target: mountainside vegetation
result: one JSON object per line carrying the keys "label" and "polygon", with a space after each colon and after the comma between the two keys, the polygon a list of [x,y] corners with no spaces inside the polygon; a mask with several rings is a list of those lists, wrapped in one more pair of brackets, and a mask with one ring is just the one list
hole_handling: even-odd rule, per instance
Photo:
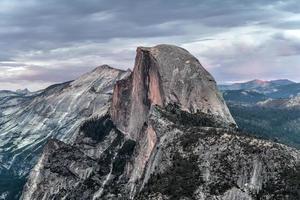
{"label": "mountainside vegetation", "polygon": [[263,138],[268,139],[289,145],[300,149],[300,107],[299,100],[300,84],[287,80],[261,81],[256,80],[244,83],[241,83],[224,86],[219,86],[230,110],[236,122],[241,130]]}
{"label": "mountainside vegetation", "polygon": [[239,127],[242,131],[250,133],[264,138],[269,139],[289,145],[300,149],[300,110],[296,109],[284,109],[272,108],[256,106],[245,106],[232,104],[228,104],[228,106]]}

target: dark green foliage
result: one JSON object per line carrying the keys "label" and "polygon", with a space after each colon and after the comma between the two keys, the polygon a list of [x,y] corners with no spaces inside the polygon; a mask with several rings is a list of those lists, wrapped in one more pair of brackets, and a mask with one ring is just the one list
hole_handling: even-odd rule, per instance
{"label": "dark green foliage", "polygon": [[135,141],[131,140],[126,140],[123,145],[121,149],[119,149],[118,154],[114,161],[113,166],[113,168],[112,173],[116,175],[117,174],[119,175],[123,173],[125,166],[127,162],[130,158],[132,155],[134,151],[135,145],[136,145]]}
{"label": "dark green foliage", "polygon": [[96,90],[94,86],[93,86],[88,90],[92,93],[96,93]]}
{"label": "dark green foliage", "polygon": [[189,133],[181,136],[179,141],[181,145],[182,146],[184,151],[189,152],[193,151],[193,150],[199,141],[200,138],[203,138],[209,136],[207,135],[216,136],[217,134],[217,133],[216,129],[210,129],[206,131],[202,131],[201,129],[197,128],[191,128],[187,129],[187,131]]}
{"label": "dark green foliage", "polygon": [[[134,150],[135,142],[131,140],[126,140],[124,136],[112,123],[108,115],[102,118],[89,120],[81,127],[81,131],[84,132],[84,136],[93,138],[92,145],[95,139],[100,140],[97,144],[104,142],[108,142],[104,137],[108,134],[112,134],[114,139],[110,141],[110,145],[104,151],[99,158],[90,157],[81,151],[81,143],[76,143],[76,146],[67,145],[59,141],[55,141],[60,144],[59,148],[55,145],[57,149],[50,154],[48,163],[43,167],[50,170],[51,172],[57,174],[57,176],[66,177],[70,180],[75,180],[79,184],[70,186],[67,193],[67,199],[76,199],[80,196],[80,199],[90,199],[90,194],[99,190],[105,178],[110,173],[111,167],[113,175],[111,181],[116,184],[112,188],[109,182],[104,188],[103,196],[108,193],[118,194],[122,192],[120,189],[124,186],[124,181],[121,176],[127,161],[130,160],[130,157]],[[86,180],[82,178],[70,166],[75,163],[76,164],[80,164],[81,169],[93,168]],[[62,189],[59,193],[54,195],[52,199],[61,199],[65,194]],[[94,134],[100,134],[99,137]],[[83,141],[81,137],[79,141]],[[49,149],[52,149],[50,145]]]}
{"label": "dark green foliage", "polygon": [[278,91],[268,94],[268,97],[273,98],[288,98],[292,96],[295,96],[300,93],[300,83],[295,83],[293,84],[283,85],[276,88],[277,90]]}
{"label": "dark green foliage", "polygon": [[264,184],[262,190],[256,195],[253,196],[257,199],[267,199],[266,196],[268,196],[272,197],[271,199],[295,200],[300,200],[300,166],[299,162],[296,166],[287,168],[282,171],[276,179],[271,180],[266,184]]}
{"label": "dark green foliage", "polygon": [[117,136],[111,144],[104,152],[102,157],[97,161],[100,167],[98,172],[97,173],[101,176],[107,175],[109,173],[111,165],[113,162],[114,155],[117,153],[115,151],[121,146],[124,139],[124,135],[119,131],[116,129],[115,129]]}
{"label": "dark green foliage", "polygon": [[208,185],[209,191],[210,194],[215,195],[221,195],[225,193],[225,192],[233,187],[237,187],[236,182],[237,181],[232,175],[236,174],[236,170],[238,171],[242,169],[234,169],[233,163],[228,159],[228,157],[231,152],[227,151],[225,151],[218,154],[217,154],[215,159],[219,161],[219,165],[214,168],[211,173],[216,174],[218,175],[215,178],[214,182]]}
{"label": "dark green foliage", "polygon": [[84,133],[86,137],[89,137],[96,141],[102,141],[105,136],[115,127],[112,121],[111,120],[109,115],[105,115],[105,116],[99,119],[97,118],[93,118],[88,120],[84,123],[82,125],[80,128],[80,131]]}
{"label": "dark green foliage", "polygon": [[163,117],[167,118],[174,123],[183,126],[196,126],[217,127],[223,127],[228,125],[224,124],[223,121],[216,116],[205,113],[198,111],[195,113],[191,113],[181,110],[179,106],[175,104],[168,104],[165,108],[164,112],[160,110],[160,111]]}
{"label": "dark green foliage", "polygon": [[191,156],[188,158],[183,158],[179,153],[175,153],[172,159],[172,166],[163,173],[161,174],[152,174],[147,184],[146,189],[141,194],[157,193],[156,192],[169,196],[173,200],[178,200],[184,197],[195,199],[193,194],[198,186],[203,183],[201,172],[197,165],[197,156]]}
{"label": "dark green foliage", "polygon": [[[287,82],[283,84],[281,83],[273,83],[267,87],[261,87],[257,85],[250,85],[246,83],[242,84],[245,85],[240,88],[231,88],[224,86],[225,85],[219,87],[223,92],[224,93],[228,93],[224,95],[225,100],[227,101],[229,100],[237,102],[246,102],[250,103],[251,101],[254,102],[255,100],[259,101],[264,99],[267,98],[277,99],[282,98],[289,98],[292,96],[297,96],[300,92],[300,83]],[[248,95],[243,95],[242,93],[243,91],[248,93]],[[248,96],[248,101],[247,99]]]}
{"label": "dark green foliage", "polygon": [[223,94],[224,99],[229,102],[231,101],[245,103],[257,103],[255,102],[266,100],[267,98],[265,95],[254,91],[236,90],[226,90],[228,91],[224,91]]}
{"label": "dark green foliage", "polygon": [[[216,180],[209,185],[208,188],[210,194],[215,195],[221,195],[229,189],[233,187],[234,186],[236,186],[235,181],[231,175],[235,173],[234,169],[231,162],[228,160],[228,156],[231,154],[229,150],[224,150],[223,152],[219,152],[214,156],[217,156],[211,159],[215,160],[219,160],[219,165],[215,167],[211,173],[216,174],[217,174]],[[198,129],[191,129],[187,132],[190,134],[185,134],[181,136],[179,140],[184,151],[189,152],[193,151],[201,138],[206,139],[212,137],[221,137],[216,129],[213,128],[205,131],[202,131]]]}
{"label": "dark green foliage", "polygon": [[297,120],[300,120],[300,110],[294,109],[287,109],[267,108],[255,106],[242,106],[231,104],[229,104],[229,108],[240,129],[243,131],[248,132],[254,135],[280,142],[293,146],[300,149],[300,126]]}
{"label": "dark green foliage", "polygon": [[7,200],[12,200],[19,199],[20,195],[21,195],[22,189],[26,181],[26,178],[24,177],[19,177],[18,175],[14,175],[14,173],[10,171],[4,172],[2,171],[0,179],[0,194],[5,192],[8,191],[9,191],[9,193],[6,199]]}
{"label": "dark green foliage", "polygon": [[294,167],[296,168],[288,168],[283,171],[281,175],[281,176],[283,179],[287,179],[287,182],[285,186],[286,188],[286,193],[290,196],[291,196],[295,199],[300,199],[300,163],[299,163]]}

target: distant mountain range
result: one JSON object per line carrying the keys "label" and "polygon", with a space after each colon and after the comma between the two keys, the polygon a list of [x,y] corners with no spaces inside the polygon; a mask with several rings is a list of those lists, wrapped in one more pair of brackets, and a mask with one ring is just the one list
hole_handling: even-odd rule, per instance
{"label": "distant mountain range", "polygon": [[236,83],[229,85],[218,85],[219,89],[222,91],[224,98],[228,101],[248,103],[257,103],[260,101],[264,101],[268,99],[269,101],[273,99],[288,99],[300,96],[300,84],[286,79],[282,79],[270,81],[265,81],[256,79],[254,80],[242,83]]}
{"label": "distant mountain range", "polygon": [[227,85],[219,85],[219,89],[222,90],[259,90],[266,91],[270,90],[271,92],[273,91],[269,89],[275,89],[276,87],[288,85],[297,83],[286,79],[281,79],[268,81],[256,79],[255,80],[239,83],[235,83]]}
{"label": "distant mountain range", "polygon": [[255,80],[242,83],[237,83],[229,85],[218,85],[228,106],[240,129],[253,134],[267,138],[276,138],[278,141],[300,148],[300,83],[296,83],[292,81],[284,79],[269,81]]}

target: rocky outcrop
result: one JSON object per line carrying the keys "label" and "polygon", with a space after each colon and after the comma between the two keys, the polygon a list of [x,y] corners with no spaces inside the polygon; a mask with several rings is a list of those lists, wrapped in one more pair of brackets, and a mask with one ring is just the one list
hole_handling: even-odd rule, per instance
{"label": "rocky outcrop", "polygon": [[[106,115],[101,118],[90,119],[83,124],[80,129],[80,135],[73,145],[69,145],[63,142],[56,140],[50,140],[47,144],[41,157],[38,163],[32,171],[29,180],[25,186],[23,195],[21,199],[29,200],[36,199],[98,199],[108,191],[111,193],[121,193],[123,185],[127,180],[124,176],[126,163],[132,154],[135,145],[134,141],[126,139],[122,133],[116,129],[109,117]],[[116,184],[114,188],[107,188],[113,182]]]}
{"label": "rocky outcrop", "polygon": [[212,114],[221,117],[226,124],[230,125],[234,125],[235,123],[223,99],[218,92],[214,78],[205,70],[197,59],[184,49],[170,45],[160,45],[150,48],[141,47],[137,48],[137,53],[133,73],[125,80],[119,81],[115,86],[111,110],[111,115],[118,128],[135,140],[138,138],[144,123],[146,122],[151,105],[158,105],[163,106],[174,103],[180,106],[181,109],[191,113],[203,112]]}
{"label": "rocky outcrop", "polygon": [[115,82],[127,76],[130,72],[114,69],[106,65],[103,65],[88,73],[81,76],[76,80],[60,84],[53,85],[41,91],[30,93],[25,93],[5,91],[0,91],[0,156],[0,163],[5,169],[9,170],[11,175],[9,178],[0,172],[0,182],[7,183],[0,186],[0,194],[5,193],[10,198],[14,198],[9,195],[16,195],[15,188],[18,186],[20,191],[22,187],[18,180],[23,180],[27,175],[36,162],[46,141],[50,138],[56,138],[69,144],[75,136],[82,122],[91,117],[105,114],[109,108]]}
{"label": "rocky outcrop", "polygon": [[[193,116],[187,115],[183,111],[171,106],[170,108],[166,109],[159,107],[154,107],[149,118],[149,122],[158,136],[154,152],[152,153],[144,173],[136,199],[196,199],[203,200],[210,199],[215,200],[220,199],[224,200],[241,199],[247,200],[258,199],[297,199],[300,197],[299,188],[300,162],[299,164],[300,152],[292,148],[269,141],[258,139],[231,129],[212,126],[212,119],[203,117],[203,122],[208,124],[203,124],[199,126],[193,126],[190,122],[194,120]],[[180,119],[182,115],[186,116],[185,122],[180,120],[171,120],[175,116]]]}
{"label": "rocky outcrop", "polygon": [[181,110],[187,111],[189,113],[202,113],[211,114],[222,121],[225,126],[234,127],[235,123],[224,101],[218,92],[215,81],[211,75],[204,69],[198,60],[187,51],[181,48],[170,45],[159,45],[152,48],[138,47],[134,68],[132,74],[127,79],[119,81],[115,85],[111,108],[110,111],[112,119],[118,128],[130,138],[136,141],[139,141],[136,150],[133,169],[130,179],[132,194],[135,190],[135,184],[141,177],[156,142],[156,134],[151,126],[147,125],[149,113],[152,106],[157,105],[164,107],[169,104],[175,104],[179,106]]}
{"label": "rocky outcrop", "polygon": [[255,138],[237,131],[236,125],[222,98],[219,94],[214,80],[195,58],[184,49],[169,45],[160,45],[150,48],[138,47],[135,66],[130,76],[117,82],[115,86],[109,111],[97,118],[84,122],[71,145],[56,141],[50,141],[36,167],[32,172],[24,190],[22,199],[156,199],[197,199],[201,200],[212,199],[230,200],[235,199],[299,199],[298,186],[300,151],[276,143]]}

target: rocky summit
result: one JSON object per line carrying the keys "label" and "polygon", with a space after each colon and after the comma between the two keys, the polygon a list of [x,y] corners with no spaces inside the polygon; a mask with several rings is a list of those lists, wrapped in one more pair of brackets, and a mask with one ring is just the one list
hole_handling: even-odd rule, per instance
{"label": "rocky summit", "polygon": [[92,71],[81,76],[75,80],[50,86],[46,89],[31,93],[25,90],[25,92],[0,91],[0,191],[0,200],[2,195],[6,199],[16,199],[23,186],[25,178],[35,164],[42,151],[43,147],[49,138],[56,138],[69,144],[75,138],[81,123],[85,120],[98,115],[102,116],[108,111],[114,85],[117,80],[122,79],[127,76],[130,72],[115,69],[103,64]]}
{"label": "rocky summit", "polygon": [[299,184],[300,176],[300,151],[274,142],[259,139],[238,131],[237,127],[222,97],[218,92],[214,78],[205,70],[197,59],[184,49],[170,45],[159,45],[151,48],[138,47],[134,68],[131,74],[116,82],[107,112],[98,115],[83,122],[73,140],[68,143],[54,139],[48,141],[38,162],[31,172],[23,191],[21,199],[27,200],[54,199],[121,199],[186,200],[190,199],[209,200],[296,199],[300,198]]}

